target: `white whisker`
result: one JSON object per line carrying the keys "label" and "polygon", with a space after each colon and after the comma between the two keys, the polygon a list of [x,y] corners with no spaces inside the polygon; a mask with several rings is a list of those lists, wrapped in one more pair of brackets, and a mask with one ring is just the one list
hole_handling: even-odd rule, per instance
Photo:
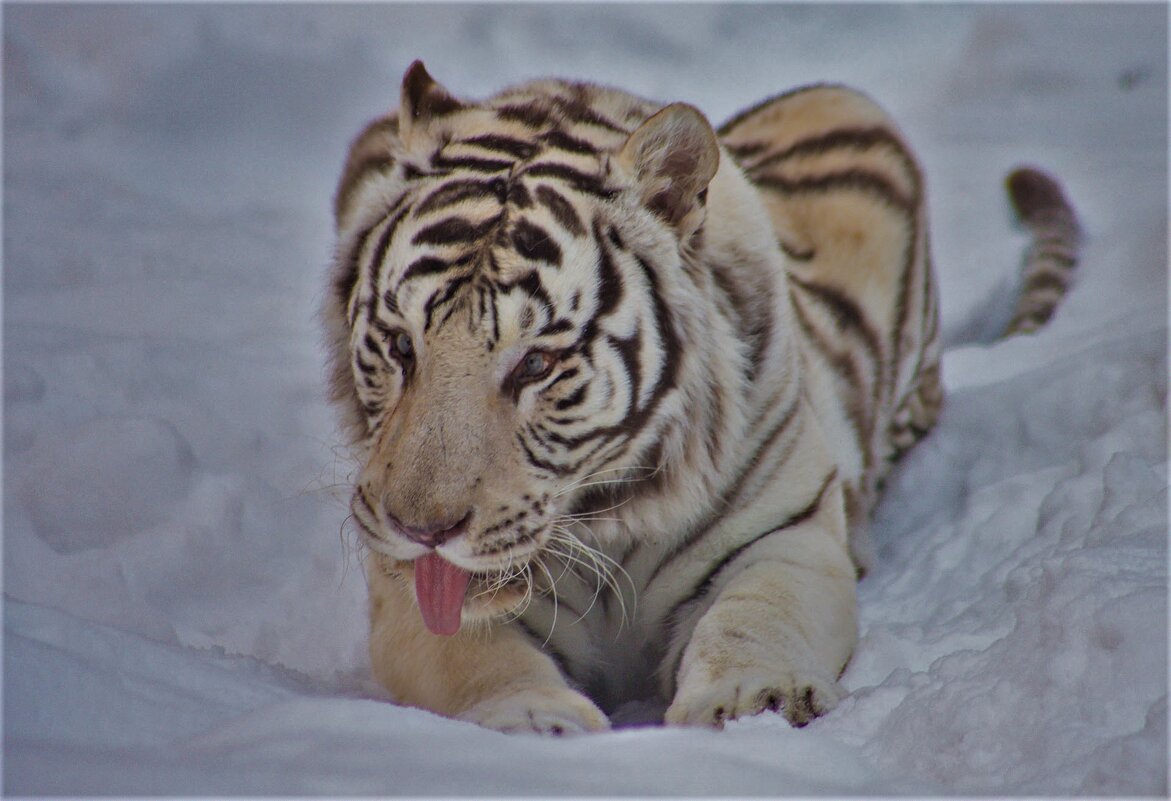
{"label": "white whisker", "polygon": [[[586,544],[558,519],[554,521],[551,530],[555,534],[550,543],[564,543],[569,549],[568,553],[558,548],[557,553],[568,563],[582,566],[597,577],[595,597],[594,602],[604,586],[613,593],[619,604],[623,625],[629,622],[626,600],[616,573],[620,573],[631,590],[632,601],[637,609],[637,589],[632,579],[622,565],[599,549]],[[578,523],[570,519],[571,523]]]}
{"label": "white whisker", "polygon": [[[618,483],[632,483],[652,478],[662,469],[662,465],[653,468],[645,466],[619,467],[604,469],[590,473],[570,482],[553,494],[556,497],[571,491],[601,484]],[[623,477],[585,484],[590,479],[607,473],[635,471],[640,470],[650,471],[650,475],[638,477]]]}
{"label": "white whisker", "polygon": [[548,644],[557,625],[559,610],[559,604],[556,587],[550,571],[544,560],[539,559],[535,562],[544,572],[549,581],[549,590],[552,595],[553,603],[553,619],[549,629],[549,632],[543,645]]}

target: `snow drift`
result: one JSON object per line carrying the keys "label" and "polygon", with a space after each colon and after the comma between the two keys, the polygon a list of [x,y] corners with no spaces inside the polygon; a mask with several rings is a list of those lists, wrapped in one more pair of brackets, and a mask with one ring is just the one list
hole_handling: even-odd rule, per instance
{"label": "snow drift", "polygon": [[[1167,793],[1167,10],[1165,6],[183,6],[4,6],[4,792],[11,794],[603,794],[670,795],[927,793],[1158,794]],[[775,715],[733,723],[723,733],[631,726],[600,736],[555,740],[500,735],[387,703],[367,673],[361,555],[344,524],[350,462],[336,449],[314,316],[330,251],[329,200],[346,143],[364,121],[396,101],[400,72],[417,56],[452,90],[472,97],[541,73],[585,78],[700,106],[716,122],[760,98],[808,81],[843,81],[867,90],[899,118],[927,168],[948,348],[944,366],[949,399],[940,427],[895,472],[874,524],[879,564],[860,586],[861,644],[843,680],[851,694],[833,713],[796,732]],[[1019,161],[1035,161],[1063,178],[1090,235],[1077,286],[1052,324],[1040,334],[997,343],[1025,236],[1011,229],[1000,180]]]}

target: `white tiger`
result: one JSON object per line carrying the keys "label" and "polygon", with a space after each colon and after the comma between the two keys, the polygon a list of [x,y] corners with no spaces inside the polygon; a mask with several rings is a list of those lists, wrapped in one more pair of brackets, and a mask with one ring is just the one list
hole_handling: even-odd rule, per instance
{"label": "white tiger", "polygon": [[[931,429],[941,405],[936,294],[930,269],[922,176],[895,126],[871,100],[847,88],[815,85],[768,100],[714,131],[700,112],[682,103],[663,106],[616,90],[550,79],[528,83],[478,103],[455,99],[416,62],[404,77],[400,109],[371,123],[352,145],[335,199],[338,244],[325,315],[332,363],[332,394],[361,467],[350,508],[369,550],[370,650],[374,673],[399,702],[496,728],[559,733],[607,728],[607,714],[629,699],[661,698],[668,724],[710,724],[774,709],[798,726],[833,708],[843,694],[837,682],[856,644],[855,581],[869,559],[865,523],[891,461]],[[1043,231],[1030,262],[1031,289],[1013,330],[1048,317],[1076,257],[1076,223],[1059,189],[1040,173],[1024,170],[1015,179],[1024,219]]]}

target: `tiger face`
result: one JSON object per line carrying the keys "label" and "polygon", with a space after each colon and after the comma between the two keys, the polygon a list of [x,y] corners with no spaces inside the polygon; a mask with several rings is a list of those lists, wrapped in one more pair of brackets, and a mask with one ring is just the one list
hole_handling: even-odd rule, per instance
{"label": "tiger face", "polygon": [[406,76],[399,119],[376,134],[388,164],[377,180],[339,190],[340,272],[332,318],[336,326],[335,395],[349,395],[361,467],[350,507],[365,541],[396,570],[413,580],[423,620],[434,634],[452,634],[463,621],[514,611],[541,581],[554,581],[539,557],[550,550],[572,557],[574,518],[568,515],[596,475],[612,479],[660,467],[662,430],[684,418],[678,382],[682,301],[672,304],[681,252],[702,223],[702,194],[719,161],[714,135],[702,115],[686,106],[669,106],[629,134],[614,122],[591,138],[580,135],[569,107],[530,108],[514,118],[463,104],[444,92],[418,64]]}

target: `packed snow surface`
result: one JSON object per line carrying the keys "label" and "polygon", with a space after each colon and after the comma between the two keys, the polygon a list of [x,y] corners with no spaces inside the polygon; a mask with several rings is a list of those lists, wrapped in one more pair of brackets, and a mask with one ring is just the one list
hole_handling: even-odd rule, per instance
{"label": "packed snow surface", "polygon": [[[4,5],[4,792],[8,794],[714,794],[1163,794],[1167,793],[1167,6],[1152,5],[578,6]],[[897,470],[875,519],[878,566],[860,585],[861,643],[842,681],[851,694],[835,711],[798,732],[774,714],[734,723],[721,732],[640,727],[566,740],[502,735],[390,704],[368,675],[361,553],[345,521],[351,463],[340,449],[325,399],[316,310],[331,249],[329,203],[346,144],[364,121],[397,102],[399,75],[416,56],[455,93],[479,97],[516,80],[552,73],[618,85],[652,97],[693,102],[717,122],[755,101],[804,82],[840,81],[863,88],[891,110],[923,157],[949,348],[944,363],[949,400],[939,428]],[[1012,228],[1001,179],[1018,162],[1036,162],[1061,177],[1083,216],[1088,240],[1076,287],[1049,328],[1035,336],[993,341],[1008,311],[1025,234]]]}

